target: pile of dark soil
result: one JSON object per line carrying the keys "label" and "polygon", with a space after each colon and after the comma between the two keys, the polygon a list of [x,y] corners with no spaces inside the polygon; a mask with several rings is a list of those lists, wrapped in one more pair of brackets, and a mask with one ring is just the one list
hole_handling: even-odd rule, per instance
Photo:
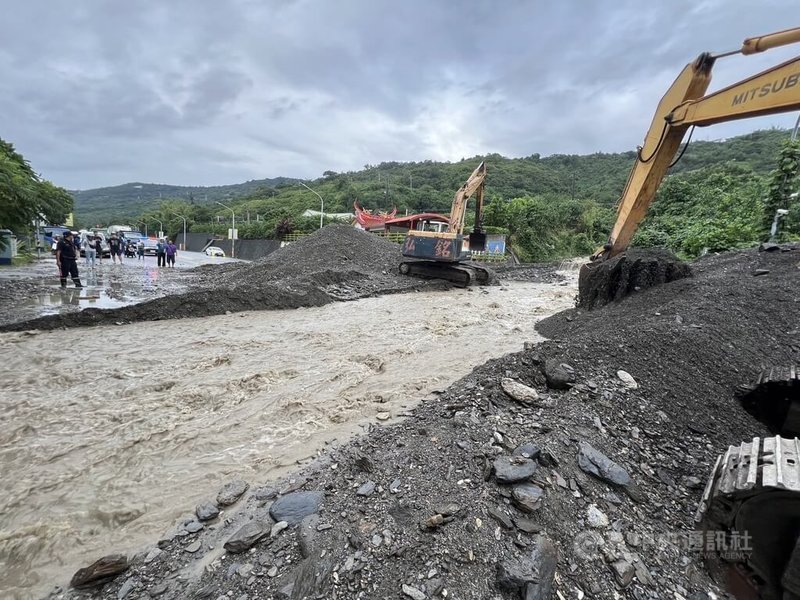
{"label": "pile of dark soil", "polygon": [[610,259],[584,265],[580,271],[578,306],[587,309],[597,308],[621,299],[634,292],[686,277],[691,276],[691,270],[687,264],[681,261],[669,251],[664,249],[638,249],[634,248]]}
{"label": "pile of dark soil", "polygon": [[[576,598],[670,598],[698,600],[721,594],[705,572],[697,546],[692,541],[693,515],[715,457],[728,446],[766,432],[733,398],[737,385],[751,380],[768,364],[797,364],[800,352],[800,249],[782,253],[741,252],[705,258],[694,264],[695,277],[638,292],[620,302],[595,311],[568,310],[543,322],[540,331],[554,339],[483,365],[439,395],[424,402],[401,423],[375,428],[366,436],[333,450],[287,482],[254,490],[221,518],[201,525],[191,517],[159,543],[159,549],[135,557],[131,569],[91,597],[116,598],[131,592],[175,598],[461,598],[551,598]],[[297,489],[323,493],[322,507],[311,506],[301,524],[275,524],[275,497],[291,502]],[[508,378],[539,392],[510,398]],[[557,554],[555,577],[547,575],[548,538]],[[239,531],[238,553],[219,549]],[[502,483],[512,476],[523,483]]]}
{"label": "pile of dark soil", "polygon": [[490,264],[491,267],[502,280],[515,281],[527,281],[539,283],[557,283],[566,281],[566,277],[558,271],[563,270],[561,264],[557,263],[538,263],[536,264],[500,265]]}
{"label": "pile of dark soil", "polygon": [[300,278],[313,282],[320,273],[341,272],[368,277],[391,274],[396,275],[401,258],[400,245],[347,225],[329,225],[313,234],[249,264],[243,265],[221,276],[220,284],[234,286],[259,286],[279,279]]}

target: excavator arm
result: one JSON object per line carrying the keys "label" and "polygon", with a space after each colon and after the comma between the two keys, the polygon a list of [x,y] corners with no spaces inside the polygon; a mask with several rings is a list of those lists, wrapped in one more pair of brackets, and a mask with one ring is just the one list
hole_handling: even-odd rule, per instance
{"label": "excavator arm", "polygon": [[487,172],[485,162],[481,162],[472,173],[464,184],[459,188],[455,194],[451,208],[450,219],[448,230],[449,233],[459,234],[463,233],[464,221],[466,213],[467,202],[471,196],[477,192],[478,200],[476,207],[476,227],[480,228],[479,220],[482,212],[483,196]]}
{"label": "excavator arm", "polygon": [[607,244],[596,252],[592,259],[610,258],[624,251],[628,246],[654,198],[657,190],[672,162],[688,129],[693,126],[701,126],[800,109],[800,56],[711,94],[705,95],[711,80],[711,73],[715,59],[737,53],[748,55],[800,41],[800,27],[763,36],[746,39],[739,50],[721,55],[702,54],[692,63],[686,66],[660,101],[644,143],[638,150],[636,163],[630,174],[621,198],[616,221]]}

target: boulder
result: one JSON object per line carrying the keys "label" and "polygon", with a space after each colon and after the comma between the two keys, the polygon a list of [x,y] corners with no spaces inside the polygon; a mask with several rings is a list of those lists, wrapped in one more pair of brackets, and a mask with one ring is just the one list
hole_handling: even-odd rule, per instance
{"label": "boulder", "polygon": [[315,491],[297,491],[285,495],[276,500],[271,506],[269,511],[271,516],[276,522],[281,521],[286,521],[291,525],[299,523],[304,517],[318,512],[321,506],[324,496],[323,492]]}
{"label": "boulder", "polygon": [[249,484],[242,480],[234,480],[224,485],[217,495],[217,504],[220,506],[227,506],[236,502],[245,492],[249,488]]}

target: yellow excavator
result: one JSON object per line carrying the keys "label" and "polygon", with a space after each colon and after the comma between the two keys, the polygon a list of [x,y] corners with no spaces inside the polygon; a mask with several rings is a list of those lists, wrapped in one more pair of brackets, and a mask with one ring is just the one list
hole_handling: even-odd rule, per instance
{"label": "yellow excavator", "polygon": [[[472,173],[467,180],[456,192],[451,207],[448,228],[443,232],[413,230],[408,233],[402,248],[402,256],[416,260],[404,261],[399,266],[400,274],[429,278],[446,279],[464,288],[473,283],[484,284],[491,283],[494,275],[489,269],[469,262],[473,251],[484,251],[486,242],[486,236],[482,228],[484,193],[487,174],[486,163],[482,162]],[[468,237],[469,251],[463,251],[464,237],[463,232],[468,200],[474,195],[476,196],[475,219],[473,230]]]}
{"label": "yellow excavator", "polygon": [[[800,599],[800,439],[794,437],[800,429],[800,417],[796,401],[800,403],[800,370],[796,366],[771,370],[761,377],[754,388],[746,390],[741,399],[750,412],[757,415],[758,385],[778,385],[787,399],[778,406],[762,407],[761,412],[771,417],[762,419],[778,435],[730,447],[717,461],[706,487],[696,516],[710,570],[738,599]],[[800,27],[745,40],[740,49],[719,54],[703,53],[693,62],[686,66],[661,100],[623,192],[616,221],[608,241],[581,270],[579,282],[579,299],[589,298],[603,278],[607,278],[605,293],[621,297],[626,291],[610,289],[619,285],[619,271],[614,272],[608,265],[620,261],[645,215],[689,128],[800,109],[800,56],[715,92],[706,94],[715,60],[737,54],[749,55],[800,41]]]}

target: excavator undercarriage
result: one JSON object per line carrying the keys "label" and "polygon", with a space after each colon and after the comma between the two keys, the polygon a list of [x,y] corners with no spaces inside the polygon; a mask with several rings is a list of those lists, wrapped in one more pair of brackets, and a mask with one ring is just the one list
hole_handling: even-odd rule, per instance
{"label": "excavator undercarriage", "polygon": [[762,439],[757,437],[739,446],[730,446],[727,452],[718,458],[701,500],[696,516],[703,544],[701,549],[712,576],[738,599],[800,600],[800,440],[776,436]]}

